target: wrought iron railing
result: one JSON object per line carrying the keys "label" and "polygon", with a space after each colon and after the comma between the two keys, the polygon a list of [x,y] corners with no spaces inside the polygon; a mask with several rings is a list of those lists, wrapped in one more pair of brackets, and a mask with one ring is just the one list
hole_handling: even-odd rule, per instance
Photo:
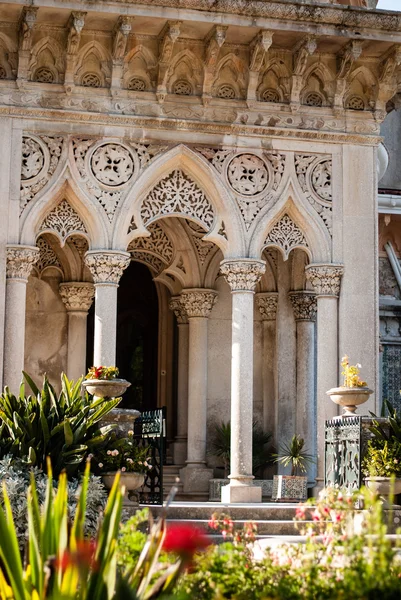
{"label": "wrought iron railing", "polygon": [[134,430],[134,434],[139,446],[148,448],[148,454],[152,467],[147,473],[144,483],[139,493],[139,502],[143,504],[149,504],[154,505],[163,503],[163,468],[166,458],[166,415],[165,408],[155,410],[142,412],[140,417],[135,420]]}
{"label": "wrought iron railing", "polygon": [[361,488],[361,467],[363,451],[362,436],[362,417],[357,416],[353,417],[339,418],[326,421],[325,432],[325,487],[335,487],[351,491]]}

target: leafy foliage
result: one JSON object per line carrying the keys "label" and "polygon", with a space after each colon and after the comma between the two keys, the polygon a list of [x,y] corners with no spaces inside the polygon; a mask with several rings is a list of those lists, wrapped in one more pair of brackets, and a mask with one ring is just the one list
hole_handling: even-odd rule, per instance
{"label": "leafy foliage", "polygon": [[145,447],[139,447],[137,442],[133,436],[133,432],[128,432],[128,437],[119,437],[113,432],[107,441],[96,453],[92,462],[95,472],[101,473],[108,472],[114,472],[121,469],[120,471],[146,473],[152,468],[149,455],[149,448]]}
{"label": "leafy foliage", "polygon": [[309,465],[314,463],[314,457],[308,453],[304,448],[305,443],[303,438],[297,435],[294,435],[288,444],[285,444],[280,447],[279,453],[274,455],[274,461],[285,466],[291,465],[291,475],[293,476],[300,472],[306,472]]}
{"label": "leafy foliage", "polygon": [[65,468],[69,476],[74,475],[84,463],[90,453],[94,453],[109,438],[114,426],[99,427],[99,421],[120,402],[121,398],[107,399],[100,398],[92,399],[87,394],[81,395],[82,378],[75,382],[69,381],[65,375],[61,375],[61,391],[59,396],[45,375],[41,391],[25,372],[24,379],[31,389],[32,395],[25,396],[25,383],[21,385],[19,396],[13,396],[7,386],[0,396],[0,458],[9,455],[22,460],[29,465],[45,470],[47,456],[51,459],[53,470],[56,476]]}
{"label": "leafy foliage", "polygon": [[369,429],[372,434],[372,438],[368,441],[364,455],[362,466],[362,470],[365,476],[378,477],[391,477],[389,476],[401,477],[401,418],[397,413],[397,411],[389,401],[385,400],[383,404],[383,409],[387,410],[388,414],[384,423],[377,420],[376,414],[370,413],[374,418],[373,422]]}
{"label": "leafy foliage", "polygon": [[107,380],[111,380],[117,378],[119,374],[119,369],[116,367],[108,367],[102,366],[96,367],[94,366],[89,369],[85,379],[91,380],[92,379]]}

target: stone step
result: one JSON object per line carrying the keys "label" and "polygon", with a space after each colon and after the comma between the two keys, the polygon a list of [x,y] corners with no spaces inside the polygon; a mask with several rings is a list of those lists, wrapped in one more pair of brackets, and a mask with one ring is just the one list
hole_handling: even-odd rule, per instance
{"label": "stone step", "polygon": [[[278,503],[272,502],[268,503],[248,504],[226,504],[214,502],[184,502],[178,501],[171,503],[168,509],[168,519],[208,521],[213,513],[221,514],[222,513],[229,515],[234,520],[253,521],[266,520],[264,521],[279,520],[285,520],[290,521],[295,517],[295,513],[298,503]],[[151,509],[156,517],[163,507],[155,506]]]}
{"label": "stone step", "polygon": [[[296,529],[294,521],[292,520],[260,520],[256,521],[258,538],[263,538],[267,536],[279,536],[283,535],[288,536],[297,536],[301,533]],[[208,526],[208,521],[193,519],[173,519],[167,518],[167,524],[187,523],[198,526],[205,529],[205,531],[213,537],[220,541],[224,541],[224,537],[219,533],[213,532]],[[234,520],[235,529],[242,529],[244,525],[248,520]],[[304,522],[310,524],[313,522]]]}

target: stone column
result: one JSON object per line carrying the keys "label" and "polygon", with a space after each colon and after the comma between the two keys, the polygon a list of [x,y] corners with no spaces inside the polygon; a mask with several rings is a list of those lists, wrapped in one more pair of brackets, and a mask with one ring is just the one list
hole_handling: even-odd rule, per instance
{"label": "stone column", "polygon": [[95,322],[94,345],[94,366],[115,366],[116,354],[117,296],[118,284],[123,272],[130,263],[130,253],[108,250],[106,251],[90,251],[85,254],[85,263],[92,273],[95,286]]}
{"label": "stone column", "polygon": [[343,265],[335,264],[311,264],[306,267],[306,276],[317,296],[317,479],[317,488],[321,486],[324,479],[324,435],[325,421],[337,415],[337,406],[326,396],[326,391],[338,385],[339,362],[338,349],[338,299],[340,292],[341,279],[343,272]]}
{"label": "stone column", "polygon": [[231,445],[230,484],[222,488],[222,502],[228,503],[251,502],[262,502],[262,489],[252,485],[252,433],[253,411],[253,364],[254,290],[265,270],[265,265],[264,261],[250,259],[222,260],[221,270],[232,290],[232,352],[231,375]]}
{"label": "stone column", "polygon": [[207,415],[207,370],[208,348],[208,318],[217,298],[217,294],[214,290],[193,288],[183,290],[181,296],[182,303],[188,316],[189,324],[188,377],[188,451],[186,465],[180,472],[180,476],[183,482],[185,492],[195,492],[204,493],[208,491],[209,481],[212,477],[213,471],[206,468],[206,437]]}
{"label": "stone column", "polygon": [[59,288],[61,297],[65,305],[68,316],[68,342],[67,365],[67,376],[71,379],[75,381],[86,373],[86,350],[87,328],[87,315],[95,294],[95,290],[93,284],[84,282],[71,282],[60,284]]}
{"label": "stone column", "polygon": [[264,431],[272,433],[274,441],[276,441],[275,429],[277,408],[276,403],[277,394],[276,393],[276,321],[278,298],[278,292],[263,292],[256,294],[256,302],[260,313],[262,317],[263,335],[263,371],[262,375],[263,381],[263,425]]}
{"label": "stone column", "polygon": [[4,339],[4,385],[8,386],[14,394],[18,395],[24,364],[25,334],[26,294],[27,282],[33,266],[39,257],[39,251],[37,247],[14,245],[7,245],[6,272],[5,330]]}
{"label": "stone column", "polygon": [[169,306],[176,316],[178,328],[178,362],[177,385],[177,432],[174,443],[174,449],[173,453],[175,465],[183,465],[187,457],[187,439],[188,417],[188,371],[189,331],[188,316],[182,303],[180,296],[175,296],[170,299]]}
{"label": "stone column", "polygon": [[[308,291],[297,291],[289,294],[293,309],[296,322],[297,345],[296,350],[296,433],[305,440],[305,447],[310,455],[316,456],[316,413],[315,390],[315,325],[317,308],[316,293]],[[313,482],[316,472],[316,464],[308,467],[308,481]]]}

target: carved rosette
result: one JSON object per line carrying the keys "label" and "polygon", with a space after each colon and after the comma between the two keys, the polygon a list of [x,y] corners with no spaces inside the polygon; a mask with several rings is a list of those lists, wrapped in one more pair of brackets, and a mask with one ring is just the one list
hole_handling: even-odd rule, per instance
{"label": "carved rosette", "polygon": [[291,292],[289,295],[292,305],[296,322],[297,321],[316,321],[317,305],[316,295],[314,292],[306,291],[301,291],[297,292]]}
{"label": "carved rosette", "polygon": [[189,318],[199,317],[208,318],[214,305],[217,301],[217,292],[210,289],[195,288],[191,289],[184,289],[181,294],[181,301],[185,310]]}
{"label": "carved rosette", "polygon": [[38,248],[34,247],[17,245],[13,246],[7,246],[6,275],[6,279],[16,279],[24,281],[27,281],[33,267],[39,258],[40,253]]}
{"label": "carved rosette", "polygon": [[263,292],[256,295],[256,299],[257,305],[263,321],[271,321],[276,319],[277,312],[278,298],[278,292]]}
{"label": "carved rosette", "polygon": [[317,296],[329,296],[338,297],[340,293],[341,280],[344,270],[343,265],[337,264],[311,264],[306,267],[305,270],[307,280],[311,283],[313,289],[316,293]]}
{"label": "carved rosette", "polygon": [[91,307],[95,293],[95,289],[93,284],[84,282],[70,282],[68,283],[64,283],[59,286],[60,295],[66,307],[67,311],[82,312],[87,312]]}
{"label": "carved rosette", "polygon": [[111,284],[118,285],[119,282],[124,270],[127,268],[130,263],[130,254],[125,252],[109,251],[100,252],[98,251],[91,251],[86,253],[85,258],[85,263],[91,272],[95,284]]}
{"label": "carved rosette", "polygon": [[265,271],[265,262],[260,260],[246,259],[242,259],[240,260],[225,260],[221,262],[220,269],[230,286],[232,291],[246,291],[253,292],[255,288]]}
{"label": "carved rosette", "polygon": [[170,299],[169,303],[169,307],[174,313],[176,317],[178,324],[188,324],[188,316],[185,309],[180,296],[175,296]]}

